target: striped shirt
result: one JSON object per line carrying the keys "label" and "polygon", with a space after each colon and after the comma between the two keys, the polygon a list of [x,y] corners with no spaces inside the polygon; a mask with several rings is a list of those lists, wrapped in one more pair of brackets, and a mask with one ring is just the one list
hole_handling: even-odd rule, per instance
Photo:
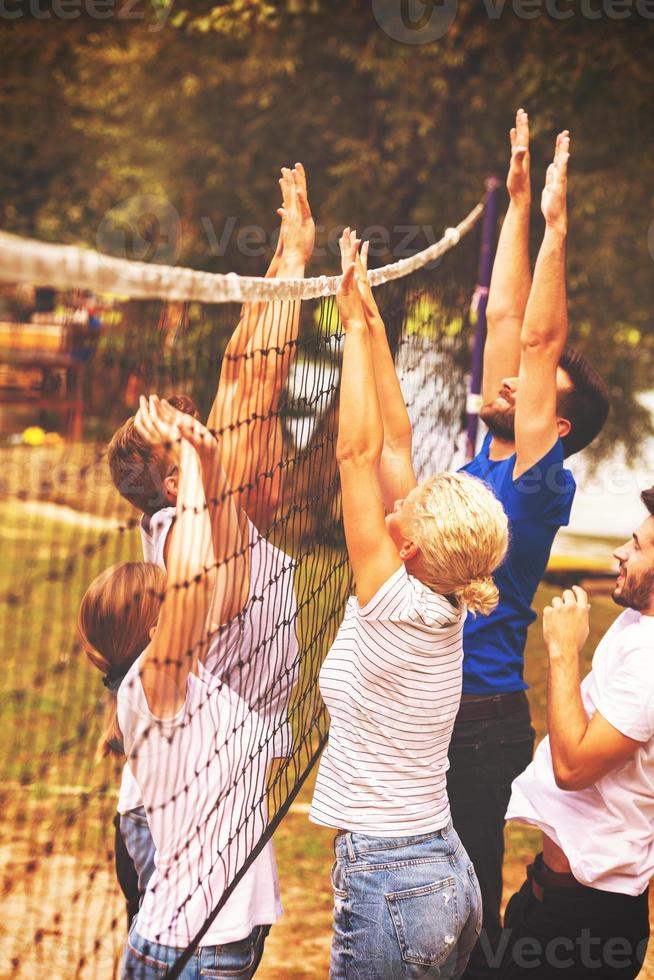
{"label": "striped shirt", "polygon": [[434,832],[448,825],[450,814],[446,785],[449,743],[461,696],[463,651],[461,638],[466,609],[461,610],[411,576],[403,566],[391,576],[363,608],[354,596],[348,601],[345,617],[320,673],[320,689],[331,719],[328,747],[322,756],[309,818],[315,823],[380,837],[403,836]]}

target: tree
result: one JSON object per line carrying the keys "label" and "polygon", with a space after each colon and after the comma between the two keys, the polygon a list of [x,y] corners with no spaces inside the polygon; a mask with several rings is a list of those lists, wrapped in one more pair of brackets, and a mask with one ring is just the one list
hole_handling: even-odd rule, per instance
{"label": "tree", "polygon": [[[324,248],[329,232],[347,223],[388,230],[388,246],[378,248],[377,263],[389,260],[411,224],[416,226],[412,248],[422,248],[480,199],[486,174],[504,171],[507,154],[506,134],[517,104],[528,107],[533,125],[535,191],[543,175],[556,129],[566,124],[573,132],[569,274],[573,340],[590,354],[609,381],[618,407],[604,443],[622,438],[633,451],[642,439],[644,422],[632,394],[650,385],[652,359],[652,259],[647,246],[648,227],[654,215],[652,187],[645,182],[651,147],[642,139],[643,122],[653,116],[651,77],[654,26],[634,9],[629,18],[588,20],[578,8],[571,19],[553,20],[543,9],[535,19],[523,20],[504,2],[460,0],[455,21],[442,38],[425,45],[397,43],[382,30],[364,0],[234,0],[221,4],[184,0],[168,5],[155,2],[152,22],[23,21],[0,33],[5,79],[0,105],[8,120],[0,197],[4,228],[55,240],[78,240],[94,246],[101,217],[120,200],[143,192],[167,199],[179,213],[183,230],[180,262],[218,271],[262,273],[276,223],[277,167],[301,158],[310,173],[313,207],[323,228],[317,245]],[[313,274],[337,272],[337,256],[327,249],[310,270]],[[535,201],[533,226],[534,250],[542,228]],[[246,225],[263,229],[244,236]]]}

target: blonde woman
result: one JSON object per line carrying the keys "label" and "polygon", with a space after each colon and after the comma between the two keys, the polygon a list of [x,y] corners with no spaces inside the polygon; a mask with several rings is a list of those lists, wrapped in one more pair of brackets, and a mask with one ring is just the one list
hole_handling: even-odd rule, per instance
{"label": "blonde woman", "polygon": [[334,922],[330,975],[333,980],[378,980],[403,977],[459,978],[477,939],[481,921],[481,901],[474,869],[451,823],[446,788],[447,751],[460,699],[462,674],[462,630],[467,611],[489,614],[498,600],[491,574],[507,553],[507,519],[499,503],[481,481],[463,474],[440,474],[417,486],[411,465],[410,427],[383,325],[366,280],[355,234],[346,229],[341,242],[343,277],[337,302],[345,335],[337,455],[341,480],[345,536],[357,591],[320,673],[320,689],[331,716],[329,744],[320,762],[310,819],[337,829],[333,872]]}
{"label": "blonde woman", "polygon": [[[166,573],[152,563],[122,563],[104,572],[89,588],[80,607],[79,626],[85,651],[117,691],[100,749],[123,743],[128,765],[140,793],[156,850],[155,867],[128,938],[121,977],[142,980],[163,976],[196,935],[263,830],[266,822],[265,766],[252,767],[264,731],[256,713],[203,664],[216,630],[241,612],[248,595],[248,549],[243,547],[241,524],[223,471],[216,467],[212,496],[224,503],[211,521],[202,479],[202,456],[221,450],[203,425],[153,397],[148,404],[142,399],[136,423],[142,438],[151,446],[170,451],[178,473],[176,516],[171,534]],[[281,913],[274,857],[269,843],[251,866],[204,936],[184,972],[185,980],[227,975],[247,980],[256,972],[269,926]]]}

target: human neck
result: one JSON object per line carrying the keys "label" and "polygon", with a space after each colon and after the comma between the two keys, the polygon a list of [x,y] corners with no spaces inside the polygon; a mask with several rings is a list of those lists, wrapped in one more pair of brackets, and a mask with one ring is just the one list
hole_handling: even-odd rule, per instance
{"label": "human neck", "polygon": [[498,461],[506,459],[515,454],[515,441],[503,439],[493,435],[490,447],[489,458],[494,461]]}

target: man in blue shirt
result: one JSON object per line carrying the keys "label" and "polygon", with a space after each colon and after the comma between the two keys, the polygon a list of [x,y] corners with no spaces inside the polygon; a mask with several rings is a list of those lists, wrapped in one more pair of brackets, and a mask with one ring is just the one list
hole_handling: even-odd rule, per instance
{"label": "man in blue shirt", "polygon": [[558,136],[541,201],[545,230],[532,281],[528,251],[531,196],[529,170],[529,133],[527,113],[519,109],[511,136],[512,155],[507,184],[510,202],[500,236],[489,293],[481,417],[490,430],[478,455],[463,469],[485,480],[494,490],[510,519],[511,544],[506,561],[495,576],[501,600],[493,615],[468,619],[464,633],[464,668],[463,697],[450,749],[449,795],[454,825],[476,868],[485,908],[482,935],[464,976],[469,980],[492,975],[493,954],[500,937],[504,819],[512,782],[531,762],[534,738],[523,676],[523,658],[528,626],[536,617],[530,607],[558,528],[568,523],[575,490],[573,475],[563,466],[565,457],[585,447],[600,432],[608,413],[607,389],[583,356],[565,348],[568,329],[565,265],[567,226],[567,169],[570,141],[567,130]]}

